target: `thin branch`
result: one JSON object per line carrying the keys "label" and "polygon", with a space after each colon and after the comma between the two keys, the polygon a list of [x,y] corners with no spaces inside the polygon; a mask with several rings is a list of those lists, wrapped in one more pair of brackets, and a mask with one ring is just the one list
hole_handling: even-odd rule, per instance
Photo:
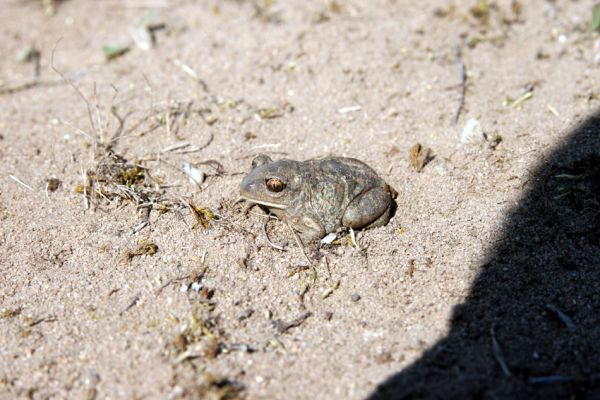
{"label": "thin branch", "polygon": [[26,90],[40,86],[46,86],[48,87],[55,86],[65,83],[61,80],[40,79],[39,76],[31,79],[16,83],[10,84],[5,85],[0,87],[0,95],[8,94],[12,94],[17,92]]}
{"label": "thin branch", "polygon": [[50,65],[52,70],[56,73],[67,83],[72,87],[85,103],[87,108],[89,120],[93,131],[96,132],[96,129],[92,115],[92,111],[90,103],[80,90],[75,86],[73,82],[69,79],[61,72],[54,66],[54,57],[57,47],[62,40],[62,36],[56,43],[52,51],[51,56],[51,63]]}
{"label": "thin branch", "polygon": [[268,244],[272,247],[276,249],[281,251],[285,251],[285,247],[274,243],[271,241],[267,233],[267,229],[266,229],[270,216],[267,216],[263,225],[263,233],[265,237]]}
{"label": "thin branch", "polygon": [[494,356],[496,360],[500,366],[503,372],[506,377],[511,377],[511,372],[506,363],[500,346],[496,338],[495,332],[495,328],[493,325],[490,329],[490,331],[492,342],[492,351]]}
{"label": "thin branch", "polygon": [[466,81],[467,77],[466,72],[466,68],[462,59],[461,51],[458,45],[455,50],[457,67],[458,67],[460,75],[460,81],[461,89],[459,103],[457,108],[452,119],[452,125],[456,125],[460,114],[464,105],[466,90]]}
{"label": "thin branch", "polygon": [[312,269],[313,266],[311,261],[307,255],[304,249],[304,247],[302,243],[296,233],[292,227],[288,222],[287,224],[293,235],[297,244],[299,247],[304,257],[307,261],[309,265]]}
{"label": "thin branch", "polygon": [[18,178],[12,175],[9,175],[9,179],[10,178],[24,187],[33,192],[34,192],[34,189],[30,186],[28,185]]}

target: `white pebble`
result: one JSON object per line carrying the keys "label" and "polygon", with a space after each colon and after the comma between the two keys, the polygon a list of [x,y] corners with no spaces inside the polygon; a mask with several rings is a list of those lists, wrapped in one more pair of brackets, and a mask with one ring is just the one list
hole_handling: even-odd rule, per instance
{"label": "white pebble", "polygon": [[480,142],[485,140],[485,135],[479,121],[471,117],[467,122],[462,132],[460,140],[463,144]]}

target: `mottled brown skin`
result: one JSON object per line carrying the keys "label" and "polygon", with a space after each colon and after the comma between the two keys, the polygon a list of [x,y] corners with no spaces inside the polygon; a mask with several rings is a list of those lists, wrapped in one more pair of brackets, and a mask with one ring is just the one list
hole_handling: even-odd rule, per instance
{"label": "mottled brown skin", "polygon": [[241,194],[244,199],[264,206],[281,219],[287,222],[300,233],[301,240],[306,243],[320,238],[343,227],[358,229],[382,226],[388,223],[394,206],[395,190],[385,183],[372,168],[360,161],[352,158],[332,157],[301,162],[290,160],[282,160],[274,162],[266,155],[259,155],[252,161],[252,170],[242,181],[240,187]]}

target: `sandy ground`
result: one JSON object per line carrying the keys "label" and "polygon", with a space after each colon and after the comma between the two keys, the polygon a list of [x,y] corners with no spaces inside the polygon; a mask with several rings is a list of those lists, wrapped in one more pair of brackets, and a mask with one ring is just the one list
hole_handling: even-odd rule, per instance
{"label": "sandy ground", "polygon": [[[8,0],[1,13],[0,108],[0,398],[270,398],[279,399],[442,398],[599,398],[600,287],[598,234],[600,180],[597,166],[600,132],[598,116],[600,71],[594,60],[597,35],[588,32],[593,1],[522,1],[519,11],[503,0],[478,19],[470,9],[476,1],[449,7],[446,1],[213,1],[60,1],[53,16],[45,13],[39,1]],[[269,247],[263,232],[265,214],[236,203],[239,184],[254,155],[263,152],[274,158],[306,159],[334,155],[357,157],[374,167],[399,192],[397,213],[387,226],[357,234],[360,250],[344,243],[322,249],[311,272],[290,231],[278,220],[267,223],[268,237],[287,251]],[[158,196],[146,227],[131,233],[146,217],[134,202],[112,196],[88,198],[89,171],[97,171],[110,142],[114,153],[145,168],[161,188],[145,183]],[[153,14],[155,47],[145,51],[134,46],[124,55],[106,62],[101,46],[126,42],[130,26]],[[468,118],[478,118],[489,139],[461,146],[459,136]],[[16,55],[29,45],[40,51],[40,78],[34,86],[18,87],[33,78],[34,63],[19,62]],[[418,173],[410,165],[409,150],[418,141],[436,156]],[[465,101],[456,125],[451,124],[461,94],[456,47],[468,72]],[[184,203],[209,209],[218,217],[204,230]],[[207,172],[206,182],[195,186],[179,168],[186,161]],[[74,83],[79,93],[50,68],[54,48],[54,67]],[[51,177],[61,181],[56,191],[47,190]]]}

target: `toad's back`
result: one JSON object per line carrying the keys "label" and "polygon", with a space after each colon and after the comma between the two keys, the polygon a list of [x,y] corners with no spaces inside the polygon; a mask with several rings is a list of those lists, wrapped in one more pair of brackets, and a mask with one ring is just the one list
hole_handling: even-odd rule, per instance
{"label": "toad's back", "polygon": [[305,184],[307,206],[317,215],[328,232],[333,231],[341,226],[341,220],[346,208],[357,196],[366,191],[376,187],[385,188],[386,184],[371,167],[356,159],[340,157],[330,157],[322,159],[303,162],[307,168],[307,177]]}

